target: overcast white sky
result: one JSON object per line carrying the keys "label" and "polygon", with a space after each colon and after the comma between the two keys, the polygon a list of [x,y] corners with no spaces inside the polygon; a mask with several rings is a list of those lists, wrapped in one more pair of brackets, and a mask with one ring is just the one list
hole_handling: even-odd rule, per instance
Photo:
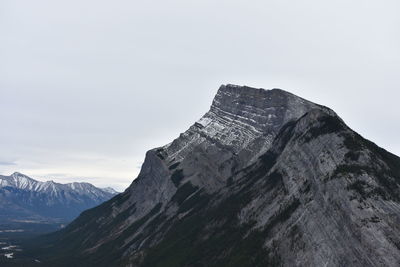
{"label": "overcast white sky", "polygon": [[207,111],[220,84],[230,83],[266,88],[281,88],[318,103],[331,107],[356,131],[390,151],[400,155],[400,102],[400,1],[337,0],[333,1],[314,0],[298,1],[273,0],[265,1],[165,0],[161,1],[39,0],[1,0],[0,6],[0,174],[9,174],[17,170],[40,180],[52,179],[59,182],[87,181],[99,186],[112,186],[119,190],[125,189],[136,176],[147,150],[170,142]]}

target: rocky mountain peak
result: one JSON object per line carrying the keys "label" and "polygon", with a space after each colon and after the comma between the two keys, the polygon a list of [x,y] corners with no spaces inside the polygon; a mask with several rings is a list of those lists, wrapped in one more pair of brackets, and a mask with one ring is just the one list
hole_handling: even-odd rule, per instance
{"label": "rocky mountain peak", "polygon": [[280,102],[288,97],[292,97],[302,99],[284,90],[276,88],[271,89],[255,88],[247,86],[243,86],[230,84],[220,86],[214,98],[212,106],[223,107],[226,106],[222,104],[226,104],[230,102],[237,104],[244,102],[250,105],[261,107],[270,106],[274,106],[275,101],[278,107]]}
{"label": "rocky mountain peak", "polygon": [[[208,112],[170,144],[148,151],[140,173],[127,190],[99,207],[85,212],[62,232],[55,233],[42,243],[43,259],[55,265],[61,262],[72,265],[76,262],[99,266],[336,266],[399,266],[400,223],[400,158],[387,152],[354,132],[331,110],[279,89],[266,90],[234,85],[223,85],[219,89]],[[49,248],[53,251],[51,259],[46,259]]]}
{"label": "rocky mountain peak", "polygon": [[33,180],[33,179],[24,174],[23,174],[19,172],[15,172],[11,174],[11,177],[15,179],[20,179],[24,178],[28,179]]}
{"label": "rocky mountain peak", "polygon": [[228,84],[226,85],[221,85],[218,90],[214,98],[211,108],[211,110],[215,109],[219,109],[224,111],[235,110],[246,112],[246,111],[250,114],[255,114],[267,112],[272,113],[273,110],[266,111],[265,109],[282,108],[291,108],[295,109],[304,105],[315,104],[291,93],[281,89],[276,88],[272,89],[255,88],[247,86],[243,86]]}
{"label": "rocky mountain peak", "polygon": [[[267,90],[245,86],[229,85],[222,85],[219,89],[208,112],[170,144],[151,150],[147,154],[139,176],[131,185],[129,189],[130,195],[128,203],[143,203],[143,205],[136,205],[136,214],[132,217],[139,217],[147,212],[158,203],[166,203],[175,193],[180,186],[189,182],[208,192],[215,192],[226,186],[227,181],[236,172],[254,163],[258,158],[269,150],[276,136],[284,125],[290,122],[294,122],[311,110],[320,110],[324,113],[335,113],[329,109],[306,100],[280,89]],[[148,193],[152,191],[152,199],[147,198]],[[173,179],[164,179],[170,175]]]}
{"label": "rocky mountain peak", "polygon": [[220,87],[213,101],[209,111],[191,127],[172,143],[163,148],[165,157],[169,160],[174,160],[185,157],[188,152],[208,138],[218,145],[228,148],[236,154],[249,152],[254,155],[254,159],[269,148],[275,135],[278,133],[280,128],[289,121],[296,120],[312,109],[319,109],[334,113],[327,108],[308,101],[290,93],[280,89],[273,89],[269,90],[228,84]]}

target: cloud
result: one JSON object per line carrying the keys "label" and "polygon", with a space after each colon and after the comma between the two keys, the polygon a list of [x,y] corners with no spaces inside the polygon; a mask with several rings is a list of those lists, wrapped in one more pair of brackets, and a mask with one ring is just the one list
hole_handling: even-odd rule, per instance
{"label": "cloud", "polygon": [[0,165],[7,166],[17,165],[16,164],[15,162],[4,161],[0,161]]}
{"label": "cloud", "polygon": [[[398,111],[400,55],[399,15],[400,0],[378,1],[322,1],[318,0],[300,1],[231,1],[222,0],[184,1],[180,0],[158,1],[156,6],[152,1],[120,1],[116,4],[110,1],[46,0],[2,0],[0,6],[0,120],[1,124],[0,143],[2,154],[8,157],[0,163],[3,172],[19,171],[45,176],[49,173],[59,173],[69,177],[97,177],[96,184],[128,186],[137,175],[139,162],[143,161],[146,151],[169,143],[207,111],[220,84],[229,83],[266,88],[282,88],[312,101],[331,107],[356,131],[390,151],[400,155],[400,145],[398,137],[400,116]],[[8,159],[18,158],[17,166]]]}

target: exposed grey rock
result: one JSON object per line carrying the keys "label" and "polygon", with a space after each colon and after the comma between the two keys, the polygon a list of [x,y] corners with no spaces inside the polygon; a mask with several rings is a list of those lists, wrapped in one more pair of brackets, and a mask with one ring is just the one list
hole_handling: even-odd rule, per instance
{"label": "exposed grey rock", "polygon": [[266,90],[230,85],[220,87],[209,112],[169,145],[149,151],[138,177],[126,191],[106,203],[84,213],[64,230],[48,236],[41,241],[45,249],[51,244],[53,258],[41,257],[43,261],[54,265],[78,263],[82,265],[115,266],[400,266],[400,208],[399,203],[400,159],[353,132],[332,110],[310,102],[280,89]]}

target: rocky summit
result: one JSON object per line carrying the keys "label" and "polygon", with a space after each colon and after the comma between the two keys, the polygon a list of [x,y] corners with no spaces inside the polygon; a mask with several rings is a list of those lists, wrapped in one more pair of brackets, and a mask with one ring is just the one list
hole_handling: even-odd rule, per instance
{"label": "rocky summit", "polygon": [[40,266],[263,266],[400,266],[400,159],[354,132],[331,110],[279,89],[266,90],[234,85],[225,85],[220,87],[209,111],[176,139],[165,146],[148,151],[140,173],[127,190],[101,205],[83,213],[63,230],[42,237],[26,252],[40,261]]}

